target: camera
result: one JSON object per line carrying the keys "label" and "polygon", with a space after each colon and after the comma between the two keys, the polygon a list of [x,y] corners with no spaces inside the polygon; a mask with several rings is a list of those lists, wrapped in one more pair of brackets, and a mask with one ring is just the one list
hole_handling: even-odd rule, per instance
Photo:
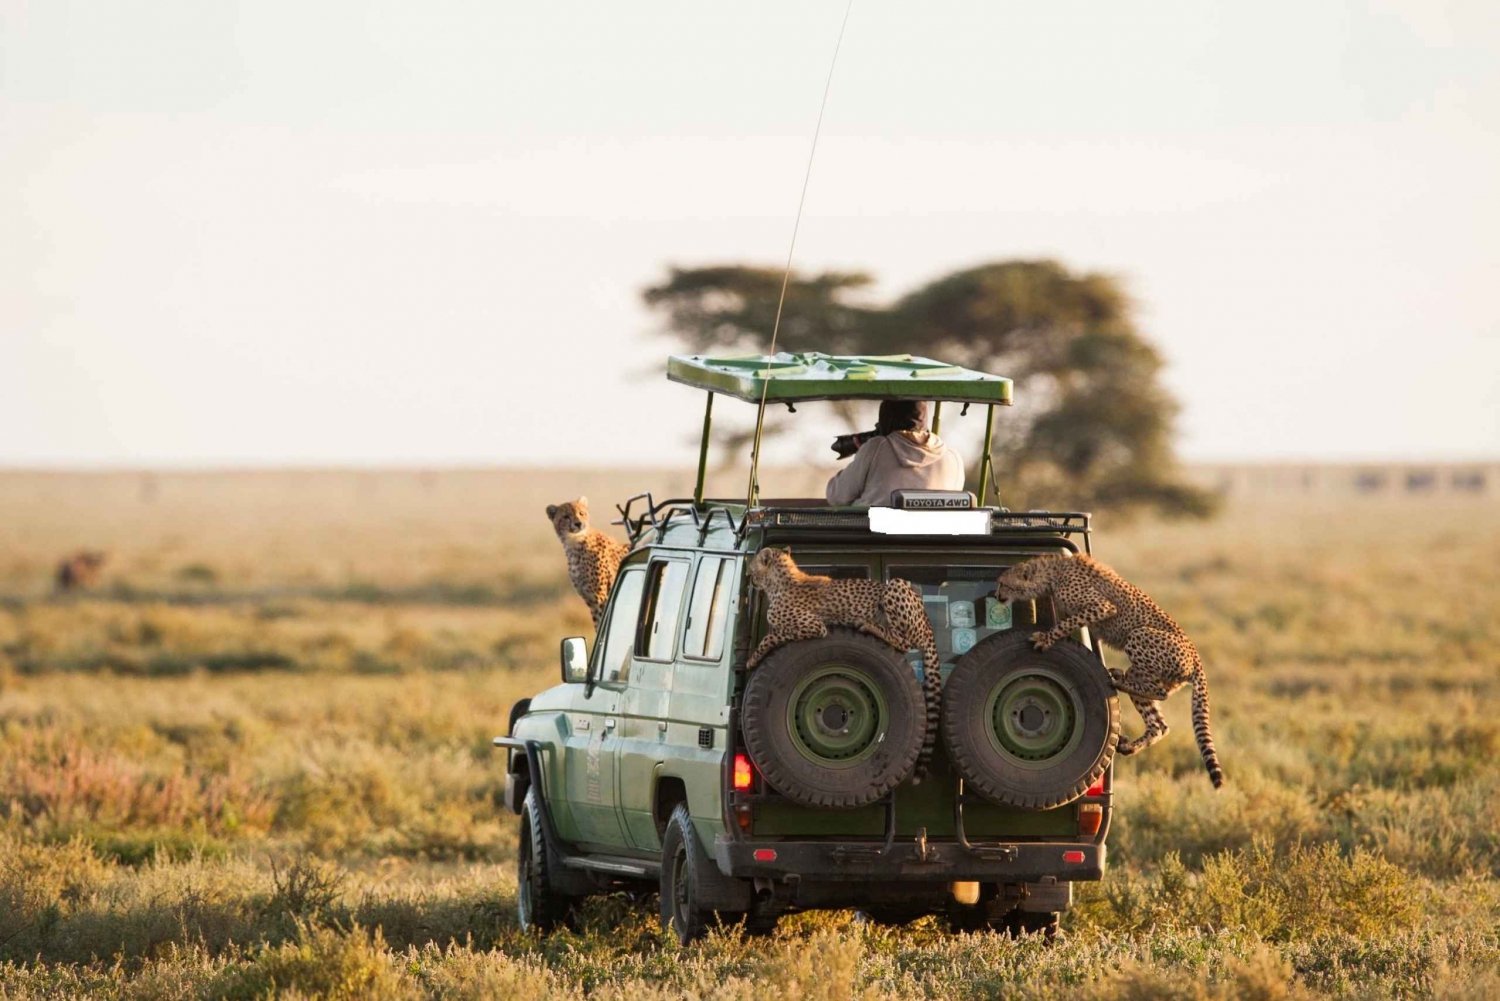
{"label": "camera", "polygon": [[849,458],[853,455],[867,442],[880,435],[880,431],[872,429],[868,431],[845,434],[836,437],[830,446],[840,460]]}

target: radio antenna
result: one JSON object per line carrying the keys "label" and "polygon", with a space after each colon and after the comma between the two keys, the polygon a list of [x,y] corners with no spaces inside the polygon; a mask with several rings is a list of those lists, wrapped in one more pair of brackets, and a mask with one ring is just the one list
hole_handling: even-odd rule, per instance
{"label": "radio antenna", "polygon": [[796,242],[810,181],[813,164],[838,57],[854,0],[848,0],[833,51],[813,133],[787,254],[786,263],[773,324],[767,368],[763,372],[761,397],[758,408],[753,443],[750,476],[747,488],[747,509],[758,500],[758,469],[768,388],[773,375],[777,340],[790,278]]}

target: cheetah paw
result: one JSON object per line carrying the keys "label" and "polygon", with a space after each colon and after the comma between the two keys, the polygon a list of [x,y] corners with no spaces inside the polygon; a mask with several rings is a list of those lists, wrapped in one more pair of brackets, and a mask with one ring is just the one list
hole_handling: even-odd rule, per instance
{"label": "cheetah paw", "polygon": [[1033,632],[1030,638],[1035,649],[1042,651],[1048,650],[1056,641],[1052,635],[1046,632]]}

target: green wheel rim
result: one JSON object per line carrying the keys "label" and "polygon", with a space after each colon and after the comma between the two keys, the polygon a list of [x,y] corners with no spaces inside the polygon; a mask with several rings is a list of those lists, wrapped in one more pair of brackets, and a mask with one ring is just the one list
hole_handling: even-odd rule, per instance
{"label": "green wheel rim", "polygon": [[826,767],[850,767],[868,758],[884,739],[889,713],[885,699],[877,687],[863,671],[841,664],[829,664],[812,671],[796,684],[787,703],[787,728],[799,753],[807,760]]}
{"label": "green wheel rim", "polygon": [[1081,696],[1070,682],[1049,669],[1036,667],[1009,678],[991,690],[984,715],[986,734],[996,751],[1018,767],[1036,769],[1048,767],[1077,747],[1082,737],[1083,706]]}

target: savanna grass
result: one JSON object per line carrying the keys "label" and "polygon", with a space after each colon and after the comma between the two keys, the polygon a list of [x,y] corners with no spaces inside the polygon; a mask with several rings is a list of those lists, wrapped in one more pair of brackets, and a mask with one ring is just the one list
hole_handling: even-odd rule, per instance
{"label": "savanna grass", "polygon": [[[1500,995],[1500,702],[1500,514],[1491,505],[1361,502],[1233,507],[1211,524],[1101,524],[1098,553],[1156,596],[1196,639],[1206,658],[1228,786],[1213,793],[1192,744],[1185,695],[1168,703],[1169,739],[1117,767],[1117,805],[1106,880],[1081,887],[1064,944],[950,933],[934,918],[890,930],[842,912],[793,916],[768,940],[725,929],[683,952],[657,930],[651,898],[591,900],[575,928],[538,941],[519,934],[513,919],[515,822],[500,806],[500,764],[489,744],[514,700],[554,682],[557,636],[589,631],[541,512],[543,504],[587,491],[599,511],[638,480],[563,474],[284,474],[156,478],[0,476],[0,998],[494,997],[631,998],[888,997],[1188,998],[1487,997]],[[85,543],[112,551],[101,591],[75,598],[47,592],[51,561]]]}

